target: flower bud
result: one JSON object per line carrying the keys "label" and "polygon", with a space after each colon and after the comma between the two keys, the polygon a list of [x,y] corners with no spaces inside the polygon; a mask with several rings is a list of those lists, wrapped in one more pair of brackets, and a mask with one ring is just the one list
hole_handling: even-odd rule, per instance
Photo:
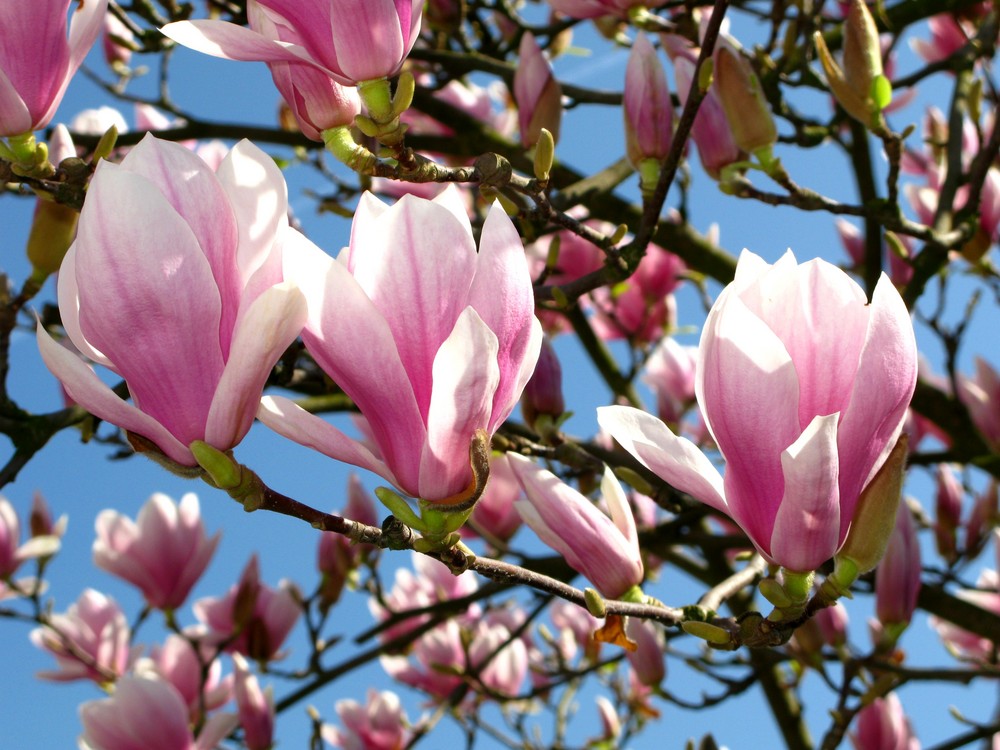
{"label": "flower bud", "polygon": [[521,140],[523,145],[529,148],[537,143],[542,128],[546,128],[552,135],[554,141],[558,141],[562,111],[561,88],[555,78],[550,64],[531,33],[525,33],[522,38],[519,50],[520,63],[515,73],[513,87],[514,98],[517,104]]}
{"label": "flower bud", "polygon": [[919,543],[911,512],[904,501],[897,512],[895,525],[886,552],[875,573],[876,614],[883,627],[883,633],[894,642],[900,631],[908,625],[916,606],[921,583],[921,561]]}
{"label": "flower bud", "polygon": [[944,559],[950,562],[957,558],[957,530],[961,520],[961,509],[964,492],[953,471],[947,464],[939,464],[936,473],[936,483],[934,532],[937,551]]}
{"label": "flower bud", "polygon": [[539,357],[534,372],[524,388],[521,405],[522,413],[527,424],[533,427],[539,415],[548,415],[553,418],[557,418],[565,412],[565,406],[562,389],[562,374],[561,365],[549,338],[545,337],[542,341]]}
{"label": "flower bud", "polygon": [[652,159],[661,163],[669,153],[672,136],[673,110],[665,74],[655,49],[644,34],[639,33],[633,44],[626,69],[623,109],[625,124],[627,157],[636,170],[645,159]]}
{"label": "flower bud", "polygon": [[769,107],[763,96],[758,78],[745,59],[729,46],[722,44],[715,51],[715,85],[735,142],[739,148],[750,153],[773,145],[777,139],[776,127]]}
{"label": "flower bud", "polygon": [[834,60],[820,32],[814,33],[814,41],[832,93],[838,102],[848,114],[869,128],[880,119],[880,113],[891,100],[891,86],[883,73],[880,42],[874,20],[863,0],[852,0],[844,28],[844,43],[843,70]]}
{"label": "flower bud", "polygon": [[899,505],[906,461],[908,438],[903,432],[879,470],[862,493],[855,510],[845,543],[835,558],[836,568],[830,578],[833,585],[840,585],[843,593],[857,576],[873,569],[883,557],[894,527],[896,513]]}

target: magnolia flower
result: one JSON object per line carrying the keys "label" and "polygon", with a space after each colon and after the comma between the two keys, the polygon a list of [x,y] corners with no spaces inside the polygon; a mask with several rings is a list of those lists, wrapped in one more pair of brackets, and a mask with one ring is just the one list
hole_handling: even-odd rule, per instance
{"label": "magnolia flower", "polygon": [[895,626],[904,627],[909,623],[917,604],[917,599],[921,586],[921,555],[914,520],[907,504],[902,502],[897,512],[895,527],[883,559],[876,570],[875,579],[876,614],[883,627]]}
{"label": "magnolia flower", "polygon": [[610,469],[606,468],[601,485],[604,500],[610,512],[610,518],[601,511],[586,497],[526,457],[511,453],[507,456],[527,498],[514,504],[527,525],[549,546],[563,555],[572,568],[587,577],[604,596],[616,600],[643,580],[643,568],[634,519],[623,490]]}
{"label": "magnolia flower", "polygon": [[30,638],[35,645],[52,653],[56,658],[59,670],[38,673],[39,678],[60,681],[90,679],[100,683],[111,682],[124,673],[130,662],[131,654],[129,645],[130,631],[123,612],[114,600],[93,589],[86,589],[75,603],[63,614],[55,614],[50,617],[50,624],[31,631]]}
{"label": "magnolia flower", "polygon": [[148,676],[127,675],[117,681],[112,697],[85,703],[80,707],[80,716],[84,729],[80,745],[87,750],[133,750],[140,747],[144,750],[212,750],[236,727],[237,719],[231,714],[217,714],[209,718],[195,739],[189,726],[187,710],[181,697],[170,683]]}
{"label": "magnolia flower", "polygon": [[44,361],[77,404],[152,444],[174,462],[191,467],[197,464],[188,446],[199,439],[223,451],[239,443],[253,422],[262,389],[274,363],[300,332],[307,312],[304,296],[281,276],[281,254],[296,244],[312,244],[288,226],[286,187],[274,160],[245,140],[233,147],[217,173],[187,148],[147,136],[118,165],[102,160],[89,188],[76,239],[62,262],[58,290],[63,327],[80,352],[126,379],[134,406],[123,401],[78,357],[57,344],[38,324],[38,344]]}
{"label": "magnolia flower", "polygon": [[248,663],[239,653],[233,653],[233,659],[235,666],[235,695],[237,704],[239,721],[244,733],[244,743],[248,750],[269,750],[273,745],[273,739],[275,719],[275,708],[272,688],[261,689],[257,677],[250,672]]}
{"label": "magnolia flower", "polygon": [[[153,675],[167,682],[175,688],[187,706],[191,721],[196,724],[205,711],[211,711],[227,703],[232,697],[234,676],[221,677],[222,665],[220,659],[214,657],[217,652],[209,647],[202,647],[200,656],[186,637],[171,633],[162,644],[152,647],[148,656],[144,656],[136,661],[133,671],[138,674]],[[207,671],[202,666],[209,663]]]}
{"label": "magnolia flower", "polygon": [[900,702],[895,693],[889,693],[886,697],[875,699],[861,710],[856,719],[855,732],[849,736],[856,750],[920,750],[921,744],[914,734]]}
{"label": "magnolia flower", "polygon": [[562,111],[561,88],[554,75],[551,65],[531,33],[527,31],[522,37],[519,49],[519,63],[516,69],[513,84],[513,94],[517,105],[521,142],[526,147],[534,146],[538,141],[542,127],[550,132],[554,140],[558,142]]}
{"label": "magnolia flower", "polygon": [[726,461],[725,480],[704,454],[651,415],[632,408],[612,406],[598,409],[598,422],[632,455],[670,484],[734,519],[768,561],[798,572],[812,571],[837,552],[844,543],[861,493],[881,467],[900,434],[917,375],[916,344],[909,315],[898,293],[884,275],[877,284],[871,304],[853,279],[821,259],[798,265],[790,251],[772,266],[747,250],[740,256],[735,279],[716,299],[702,333],[696,370],[696,394],[707,425]]}
{"label": "magnolia flower", "polygon": [[377,453],[283,397],[265,397],[258,418],[278,433],[329,456],[371,470],[411,497],[447,504],[467,502],[475,482],[469,459],[470,443],[483,432],[490,437],[513,410],[538,357],[542,329],[533,314],[534,302],[527,264],[517,231],[498,203],[493,206],[484,224],[477,254],[468,217],[452,189],[429,201],[407,195],[391,208],[366,193],[355,215],[350,246],[335,260],[315,249],[285,256],[285,275],[299,284],[312,304],[302,339],[315,360],[352,399],[367,420]]}
{"label": "magnolia flower", "polygon": [[655,49],[643,33],[639,33],[634,41],[626,68],[623,109],[625,125],[627,155],[631,164],[638,169],[641,162],[646,159],[652,159],[658,162],[665,160],[669,152],[672,138],[673,110],[665,74]]}
{"label": "magnolia flower", "polygon": [[402,750],[409,745],[412,735],[406,714],[397,695],[390,691],[378,691],[369,688],[365,706],[351,699],[337,701],[334,707],[344,728],[325,724],[322,729],[323,739],[332,746],[346,750]]}
{"label": "magnolia flower", "polygon": [[243,654],[257,661],[266,661],[281,658],[280,648],[301,613],[301,605],[285,584],[276,590],[260,582],[258,561],[255,554],[247,564],[239,581],[224,596],[201,599],[193,604],[194,613],[203,624],[193,632],[196,637],[203,637],[206,643],[226,643],[226,651]]}
{"label": "magnolia flower", "polygon": [[178,505],[164,494],[154,493],[140,511],[135,522],[113,510],[102,510],[96,521],[97,538],[93,546],[94,561],[97,566],[131,583],[141,590],[148,604],[158,609],[173,610],[182,604],[208,565],[220,539],[220,532],[210,539],[206,537],[200,514],[198,499],[193,493],[186,494]]}
{"label": "magnolia flower", "polygon": [[250,29],[222,21],[199,20],[171,23],[162,28],[162,32],[179,43],[204,53],[233,60],[262,61],[272,66],[276,64],[307,64],[339,83],[350,86],[366,81],[393,76],[397,73],[419,34],[423,0],[249,0],[247,10]]}
{"label": "magnolia flower", "polygon": [[[52,119],[70,81],[102,29],[107,9],[107,0],[92,0],[76,3],[71,0],[4,0],[0,5],[0,25],[4,41],[0,48],[0,137],[19,136],[46,127]],[[67,39],[67,11],[76,5],[71,19]]]}
{"label": "magnolia flower", "polygon": [[9,579],[22,563],[29,559],[51,556],[59,550],[62,530],[54,528],[41,534],[32,534],[31,538],[23,543],[20,542],[20,523],[14,508],[6,498],[0,496],[0,579]]}

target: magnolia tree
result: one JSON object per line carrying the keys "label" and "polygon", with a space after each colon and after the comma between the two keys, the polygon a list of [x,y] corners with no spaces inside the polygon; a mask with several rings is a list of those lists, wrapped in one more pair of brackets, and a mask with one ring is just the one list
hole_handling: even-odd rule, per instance
{"label": "magnolia tree", "polygon": [[[974,0],[820,1],[452,0],[5,0],[0,6],[0,169],[5,232],[34,211],[25,245],[5,241],[6,282],[0,295],[0,427],[14,448],[0,474],[0,604],[8,660],[32,643],[47,654],[40,680],[92,683],[77,712],[49,685],[48,712],[92,750],[324,747],[387,750],[464,741],[468,747],[561,748],[769,746],[876,749],[920,748],[923,713],[934,728],[924,746],[1000,748],[998,526],[1000,375],[993,367],[1000,280],[990,254],[1000,226],[1000,141],[993,74],[1000,10]],[[30,512],[23,477],[83,437],[90,460],[76,470],[112,485],[127,466],[153,459],[151,486],[129,486],[139,512],[101,509],[102,497],[76,497],[72,532],[48,510],[44,474]],[[208,60],[182,48],[235,61],[264,61],[277,92],[238,87],[226,95],[282,102],[276,121],[239,123],[241,113],[211,108],[221,82],[175,69]],[[204,578],[225,533],[207,531],[201,504],[222,508],[223,530],[240,517],[226,493],[271,532],[257,550],[232,538],[224,586],[206,592]],[[19,404],[11,350],[28,338],[46,366],[34,380],[49,409]],[[138,110],[135,127],[108,107],[74,117],[60,102],[84,72],[99,100]],[[611,87],[559,76],[563,64],[585,50],[617,74]],[[285,445],[322,456],[311,495],[295,496]],[[273,587],[261,571],[305,543],[316,565]],[[908,695],[958,682],[968,686],[950,710],[942,699],[908,719]],[[77,592],[60,585],[60,568],[90,571],[94,584]],[[330,487],[342,463],[377,478]],[[240,455],[247,434],[272,446],[249,461]],[[191,488],[178,502],[160,491],[156,477]],[[740,249],[764,225],[772,246]],[[174,102],[196,87],[206,111]],[[34,678],[7,672],[8,691]]]}

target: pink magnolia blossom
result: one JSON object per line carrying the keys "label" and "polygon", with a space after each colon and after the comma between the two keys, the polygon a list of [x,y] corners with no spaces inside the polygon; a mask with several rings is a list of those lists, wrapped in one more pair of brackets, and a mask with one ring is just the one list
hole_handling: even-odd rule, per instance
{"label": "pink magnolia blossom", "polygon": [[560,417],[565,411],[562,382],[562,367],[549,337],[544,337],[534,372],[524,388],[521,404],[522,414],[528,424],[534,426],[537,418],[541,415],[545,415],[552,419]]}
{"label": "pink magnolia blossom", "polygon": [[840,602],[836,602],[831,606],[821,609],[813,617],[817,624],[824,643],[833,647],[843,646],[847,640],[848,616],[846,607]]}
{"label": "pink magnolia blossom", "polygon": [[322,727],[322,737],[329,744],[343,750],[404,750],[409,744],[413,734],[406,714],[397,695],[391,691],[377,691],[373,688],[368,691],[365,706],[352,699],[339,700],[334,706],[343,728],[327,724]]}
{"label": "pink magnolia blossom", "polygon": [[508,697],[516,697],[528,673],[529,660],[527,646],[524,640],[512,637],[512,633],[508,626],[494,618],[487,617],[475,623],[472,629],[468,655],[468,669],[474,676],[477,682],[482,684],[489,692]]}
{"label": "pink magnolia blossom", "polygon": [[579,650],[588,658],[594,659],[601,643],[594,639],[593,635],[601,625],[601,620],[593,616],[583,607],[562,599],[555,599],[550,606],[549,615],[557,634],[556,645],[565,660],[570,662]]}
{"label": "pink magnolia blossom", "polygon": [[554,75],[551,65],[532,34],[526,31],[522,37],[519,49],[519,62],[515,72],[513,84],[513,95],[517,105],[521,142],[526,147],[534,146],[538,141],[541,129],[545,127],[552,135],[554,140],[558,141],[562,111],[561,88]]}
{"label": "pink magnolia blossom", "polygon": [[383,656],[380,660],[382,666],[389,676],[400,682],[425,692],[434,698],[444,700],[464,682],[460,674],[466,664],[466,646],[463,642],[462,629],[456,620],[449,619],[423,634],[413,643],[408,656]]}
{"label": "pink magnolia blossom", "polygon": [[183,604],[194,585],[206,569],[218,544],[221,534],[217,533],[210,539],[206,537],[200,514],[198,499],[193,493],[187,493],[177,505],[164,494],[154,493],[140,511],[135,522],[114,510],[104,510],[98,515],[96,523],[97,537],[93,546],[95,565],[140,588],[149,606],[172,611]]}
{"label": "pink magnolia blossom", "polygon": [[[701,103],[691,130],[691,138],[695,143],[702,166],[711,177],[718,179],[723,168],[742,159],[744,155],[736,144],[716,89],[712,85]],[[691,89],[696,68],[697,50],[690,48],[682,38],[669,34],[661,36],[665,48],[672,59],[678,95],[683,106]]]}
{"label": "pink magnolia blossom", "polygon": [[281,658],[280,649],[301,613],[301,606],[286,584],[276,590],[260,582],[258,561],[255,554],[246,565],[239,581],[222,597],[201,599],[193,605],[194,613],[203,625],[192,633],[207,643],[226,643],[226,651],[243,654],[257,661],[267,661]]}
{"label": "pink magnolia blossom", "polygon": [[109,10],[105,16],[102,32],[102,48],[105,60],[111,69],[118,74],[127,74],[128,72],[133,50],[130,45],[135,43],[135,36],[131,29]]}
{"label": "pink magnolia blossom", "polygon": [[[232,695],[234,678],[231,674],[223,678],[221,660],[212,657],[215,651],[209,647],[202,648],[201,658],[187,638],[171,632],[161,645],[154,646],[148,655],[137,660],[134,669],[136,674],[155,675],[173,686],[187,705],[192,723],[197,723],[204,711],[212,711],[228,702]],[[203,674],[203,663],[209,663],[207,672]]]}
{"label": "pink magnolia blossom", "polygon": [[665,337],[647,360],[644,381],[655,392],[657,404],[657,413],[660,419],[669,425],[677,427],[684,414],[695,401],[695,390],[697,359],[697,347],[680,345],[673,337]]}
{"label": "pink magnolia blossom", "polygon": [[352,86],[358,83],[392,76],[397,73],[417,38],[424,0],[249,0],[247,12],[250,29],[226,22],[205,20],[175,22],[163,27],[162,32],[179,43],[203,53],[234,60],[267,62],[274,70],[275,64],[308,65],[340,84]]}
{"label": "pink magnolia blossom", "polygon": [[637,644],[636,651],[626,651],[626,657],[636,677],[643,685],[658,686],[666,676],[666,664],[664,652],[666,642],[662,627],[656,622],[634,618],[629,618],[626,627],[627,636]]}
{"label": "pink magnolia blossom", "polygon": [[962,505],[965,491],[950,465],[941,463],[937,467],[935,473],[936,486],[935,499],[935,517],[933,526],[937,550],[940,555],[950,562],[957,558],[958,550],[957,532],[961,522]]}
{"label": "pink magnolia blossom", "polygon": [[498,203],[492,207],[484,224],[477,254],[468,217],[452,189],[429,201],[407,195],[390,208],[366,193],[355,215],[350,246],[335,260],[316,249],[285,255],[285,274],[299,284],[312,304],[302,339],[315,360],[355,402],[368,423],[377,453],[282,397],[265,397],[258,418],[278,433],[329,456],[372,470],[412,497],[445,504],[464,502],[474,482],[468,452],[478,430],[491,436],[512,411],[537,361],[541,338],[527,265],[518,233]]}
{"label": "pink magnolia blossom", "polygon": [[[351,541],[346,535],[330,532],[322,532],[317,548],[317,568],[322,576],[320,587],[320,605],[324,610],[336,603],[354,571],[359,567],[365,554],[372,549],[372,545],[361,545]],[[360,480],[353,472],[348,479],[348,502],[342,513],[344,517],[367,525],[378,526],[375,508],[370,495],[362,485]]]}
{"label": "pink magnolia blossom", "polygon": [[231,714],[217,714],[210,717],[196,739],[189,728],[187,709],[182,698],[170,684],[150,676],[126,675],[117,681],[113,695],[109,698],[84,703],[80,708],[80,716],[84,729],[80,745],[87,750],[213,750],[237,724],[236,717]]}
{"label": "pink magnolia blossom", "polygon": [[549,546],[564,556],[570,566],[590,580],[605,597],[616,599],[643,581],[643,569],[635,523],[623,490],[611,471],[606,468],[601,486],[603,498],[610,512],[610,518],[602,512],[586,497],[526,457],[511,453],[508,459],[528,499],[516,502],[516,506],[526,524]]}
{"label": "pink magnolia blossom", "polygon": [[235,695],[237,704],[239,723],[243,730],[243,740],[247,750],[268,750],[273,746],[275,722],[275,708],[272,688],[261,689],[257,677],[250,672],[248,663],[239,653],[233,653],[233,659],[235,666]]}
{"label": "pink magnolia blossom", "polygon": [[[383,621],[395,614],[427,607],[436,603],[463,598],[475,592],[478,588],[477,577],[469,570],[456,577],[446,565],[425,555],[413,553],[412,560],[414,571],[402,567],[396,571],[394,585],[384,597],[384,607],[373,598],[369,598],[369,609],[376,618]],[[404,620],[382,631],[380,637],[384,643],[404,635],[430,619],[430,615],[425,613]],[[466,616],[473,619],[479,616],[480,610],[477,604],[472,604],[466,612]]]}
{"label": "pink magnolia blossom", "polygon": [[957,395],[969,411],[971,419],[984,438],[993,446],[1000,446],[1000,374],[984,359],[975,357],[975,373],[972,377],[960,373],[957,377]]}
{"label": "pink magnolia blossom", "polygon": [[9,579],[25,560],[51,556],[59,550],[61,531],[54,527],[46,533],[34,534],[24,543],[20,543],[20,523],[14,508],[6,498],[0,496],[0,579]]}
{"label": "pink magnolia blossom", "polygon": [[862,289],[841,270],[820,259],[799,265],[789,251],[773,266],[746,250],[740,257],[734,281],[722,291],[711,310],[700,340],[696,391],[704,418],[726,462],[725,480],[705,455],[650,414],[628,407],[598,408],[598,422],[628,451],[665,481],[735,520],[766,559],[794,571],[811,571],[835,554],[844,543],[859,497],[897,442],[917,377],[917,357],[913,329],[903,301],[884,274],[869,305]]}
{"label": "pink magnolia blossom", "polygon": [[888,544],[885,555],[876,570],[875,579],[876,615],[883,626],[899,626],[908,624],[916,608],[918,595],[921,587],[921,558],[915,523],[906,502],[901,502],[896,517],[895,527]]}
{"label": "pink magnolia blossom", "polygon": [[60,681],[89,679],[99,683],[112,682],[126,671],[132,656],[129,645],[130,631],[123,612],[113,599],[93,589],[86,589],[75,603],[63,614],[55,614],[50,617],[50,624],[31,631],[30,638],[35,645],[48,651],[56,657],[58,671],[39,672],[39,678]]}
{"label": "pink magnolia blossom", "polygon": [[931,33],[930,40],[915,38],[909,42],[913,50],[926,62],[931,63],[946,59],[963,47],[971,39],[975,37],[976,31],[971,23],[960,21],[950,14],[944,13],[930,17],[926,23]]}
{"label": "pink magnolia blossom", "polygon": [[855,726],[855,732],[849,736],[856,750],[920,750],[921,744],[914,734],[900,702],[895,693],[889,693],[886,697],[875,699],[858,713]]}
{"label": "pink magnolia blossom", "polygon": [[150,441],[171,460],[188,467],[197,464],[188,446],[200,439],[223,451],[237,445],[251,427],[264,383],[278,357],[297,336],[306,317],[306,298],[290,283],[281,281],[281,255],[297,244],[312,244],[288,225],[286,186],[272,159],[246,140],[234,146],[216,174],[188,148],[146,136],[119,165],[102,161],[91,183],[75,241],[62,263],[58,289],[63,326],[79,351],[126,379],[134,406],[122,400],[81,360],[56,343],[39,325],[37,341],[44,361],[73,399],[96,415]]}
{"label": "pink magnolia blossom", "polygon": [[656,52],[646,35],[640,32],[634,41],[626,68],[623,109],[625,124],[627,157],[636,169],[644,159],[665,160],[670,149],[672,137],[673,109],[665,74]]}
{"label": "pink magnolia blossom", "polygon": [[[0,5],[0,27],[3,31],[3,43],[0,47],[0,137],[21,136],[46,127],[52,119],[70,81],[100,32],[107,12],[107,0],[90,0],[84,3],[75,3],[71,0],[4,0]],[[67,38],[67,13],[72,6],[76,6],[69,24],[69,34]]]}

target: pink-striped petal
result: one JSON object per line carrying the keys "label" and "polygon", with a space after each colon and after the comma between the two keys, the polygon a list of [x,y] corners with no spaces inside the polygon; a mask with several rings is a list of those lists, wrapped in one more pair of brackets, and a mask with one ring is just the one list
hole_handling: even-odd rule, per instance
{"label": "pink-striped petal", "polygon": [[619,406],[609,406],[596,409],[599,425],[621,444],[623,448],[654,473],[677,489],[726,514],[730,514],[724,493],[722,477],[706,456],[691,441],[676,435],[660,420],[645,412],[631,407]]}
{"label": "pink-striped petal", "polygon": [[[792,571],[807,572],[816,569],[839,549],[842,540],[840,536],[841,520],[837,442],[838,413],[815,417],[799,438],[780,456],[784,477],[784,493],[776,515],[768,549],[762,551],[779,564]],[[766,541],[754,538],[757,543]]]}
{"label": "pink-striped petal", "polygon": [[249,430],[258,408],[260,394],[275,362],[300,333],[307,319],[307,305],[304,295],[289,281],[268,289],[255,300],[237,323],[229,358],[225,366],[209,411],[204,440],[213,446],[236,446]]}
{"label": "pink-striped petal", "polygon": [[96,416],[119,426],[128,431],[144,437],[156,444],[171,459],[181,464],[192,466],[196,463],[187,446],[180,442],[158,421],[121,399],[97,377],[95,373],[74,354],[55,342],[39,324],[36,331],[40,353],[47,367],[63,384],[71,398]]}
{"label": "pink-striped petal", "polygon": [[497,362],[498,343],[496,334],[485,324],[473,308],[468,307],[459,317],[451,334],[439,348],[433,363],[433,389],[428,416],[427,441],[422,452],[420,470],[420,498],[428,500],[436,500],[456,494],[470,484],[472,476],[467,462],[456,460],[456,456],[468,455],[470,443],[477,429],[485,429],[489,421],[493,400],[500,378]]}

